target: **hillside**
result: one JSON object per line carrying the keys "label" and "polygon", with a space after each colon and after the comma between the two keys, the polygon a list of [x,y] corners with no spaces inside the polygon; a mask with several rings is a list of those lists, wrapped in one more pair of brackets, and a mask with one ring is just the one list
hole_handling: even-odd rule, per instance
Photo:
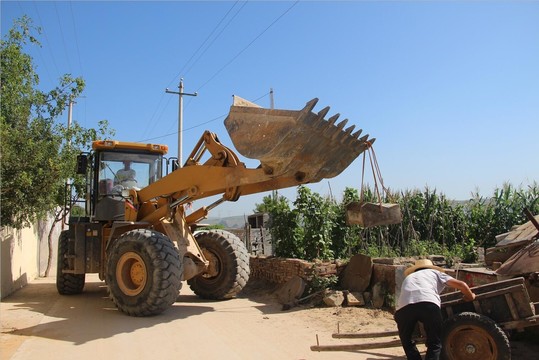
{"label": "hillside", "polygon": [[246,220],[246,217],[242,216],[233,216],[231,217],[227,217],[219,218],[209,217],[209,218],[202,221],[204,223],[212,225],[218,225],[216,224],[222,225],[226,228],[243,228],[245,224]]}

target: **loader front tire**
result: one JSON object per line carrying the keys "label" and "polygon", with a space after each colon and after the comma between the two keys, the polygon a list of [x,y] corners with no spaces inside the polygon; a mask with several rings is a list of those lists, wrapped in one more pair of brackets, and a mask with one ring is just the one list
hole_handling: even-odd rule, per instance
{"label": "loader front tire", "polygon": [[85,274],[78,274],[64,273],[63,270],[69,270],[69,230],[61,231],[58,242],[57,267],[57,271],[56,284],[58,293],[62,295],[71,295],[80,294],[83,290],[85,283]]}
{"label": "loader front tire", "polygon": [[127,232],[116,239],[108,251],[106,278],[112,299],[120,311],[132,316],[149,316],[161,313],[173,304],[177,298],[181,287],[182,267],[178,252],[171,241],[164,234],[148,229],[138,229]]}
{"label": "loader front tire", "polygon": [[231,233],[221,230],[212,230],[196,233],[195,237],[206,259],[210,263],[207,270],[193,278],[188,280],[188,284],[195,294],[202,298],[208,299],[219,300],[230,299],[237,295],[245,286],[248,280],[250,271],[249,266],[249,255],[243,243],[238,237]]}

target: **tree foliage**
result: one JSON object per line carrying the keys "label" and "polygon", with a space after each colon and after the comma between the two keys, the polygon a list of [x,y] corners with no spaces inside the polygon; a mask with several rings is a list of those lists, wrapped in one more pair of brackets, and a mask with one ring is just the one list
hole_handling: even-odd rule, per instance
{"label": "tree foliage", "polygon": [[[290,208],[287,198],[280,197],[276,203],[272,197],[264,197],[264,206],[259,209],[269,209],[270,219],[270,230],[276,246],[276,256],[295,257],[310,260],[315,259],[346,258],[358,253],[363,253],[372,256],[411,256],[435,254],[444,254],[448,260],[456,257],[465,261],[474,261],[476,256],[475,246],[490,247],[496,244],[495,236],[508,231],[514,226],[527,221],[522,209],[527,208],[534,214],[539,214],[539,184],[534,183],[525,188],[516,188],[507,183],[500,189],[495,189],[492,197],[484,198],[476,194],[468,202],[456,202],[448,200],[446,196],[428,188],[398,193],[388,192],[381,201],[386,202],[396,202],[400,205],[403,216],[402,224],[364,228],[357,225],[350,226],[346,224],[346,205],[353,201],[358,201],[361,197],[356,189],[346,188],[340,203],[324,198],[302,186],[298,187],[297,199],[293,202],[294,208]],[[363,201],[378,201],[372,190],[364,188]]]}
{"label": "tree foliage", "polygon": [[38,39],[40,29],[34,26],[30,18],[25,16],[15,21],[14,25],[1,41],[0,46],[1,70],[1,90],[2,98],[0,114],[1,190],[2,206],[1,225],[19,228],[27,225],[44,216],[59,205],[64,203],[64,186],[66,179],[74,177],[76,155],[83,149],[87,149],[90,141],[109,132],[105,119],[99,123],[99,130],[83,128],[75,122],[70,127],[58,121],[70,102],[83,92],[85,84],[83,79],[66,74],[61,77],[57,86],[48,91],[39,90],[39,77],[35,69],[32,57],[24,52],[27,46],[41,46]]}

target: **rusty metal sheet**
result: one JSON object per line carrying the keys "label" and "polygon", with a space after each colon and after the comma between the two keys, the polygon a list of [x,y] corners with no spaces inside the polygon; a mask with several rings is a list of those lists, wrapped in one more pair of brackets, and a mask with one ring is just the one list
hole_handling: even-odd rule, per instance
{"label": "rusty metal sheet", "polygon": [[302,110],[283,110],[262,108],[238,97],[234,97],[234,102],[225,121],[225,126],[237,151],[247,158],[258,159],[266,173],[276,176],[294,176],[303,182],[317,182],[324,178],[331,178],[337,176],[355,159],[376,140],[366,135],[360,137],[362,130],[354,132],[355,126],[353,125],[345,129],[348,119],[337,123],[339,113],[326,120],[325,117],[329,111],[329,106],[316,113],[312,111],[318,101],[316,98],[308,102]]}

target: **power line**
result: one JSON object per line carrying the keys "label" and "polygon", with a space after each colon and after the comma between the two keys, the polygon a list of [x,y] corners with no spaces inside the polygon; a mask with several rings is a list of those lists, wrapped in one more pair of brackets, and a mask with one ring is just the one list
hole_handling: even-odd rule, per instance
{"label": "power line", "polygon": [[[232,63],[245,51],[266,32],[294,7],[300,2],[297,0],[281,14],[276,18],[261,32],[248,44],[241,50],[229,61],[223,66],[209,79],[199,87],[196,91],[197,93],[202,88],[210,82],[227,67]],[[216,118],[192,127],[184,129],[184,132],[195,128],[216,120],[227,115],[223,115]],[[236,13],[232,19],[225,26],[214,40],[216,39],[234,18],[245,5],[244,3],[243,5]],[[160,138],[177,134],[177,132],[173,132],[166,135],[161,136],[141,141],[145,141]],[[214,29],[217,29],[219,25],[226,17],[234,7],[236,3],[229,10]],[[153,122],[150,120],[151,123],[153,123],[152,132],[155,127],[158,121]],[[187,102],[186,107],[188,107],[191,100]],[[213,42],[208,46],[204,52],[209,48]],[[269,93],[260,97],[259,99],[269,94]],[[203,43],[207,41],[208,37]],[[200,56],[195,62],[199,60]],[[194,52],[196,53],[198,50]],[[190,62],[188,61],[186,64]],[[257,99],[253,101],[257,101]]]}
{"label": "power line", "polygon": [[[239,0],[233,4],[206,38],[181,69],[179,73],[169,82],[168,86],[171,86],[176,79],[181,76],[183,71],[204,45],[211,37],[234,8],[238,4]],[[150,133],[154,130],[171,100],[169,98],[156,119],[156,114],[160,111],[159,110],[161,105],[163,101],[165,93],[163,93],[160,98],[157,106],[149,121],[147,123],[145,133]],[[187,72],[196,64],[201,57],[213,43],[217,37],[221,36],[220,35],[230,22],[230,20],[214,39],[198,57],[188,70]],[[236,16],[239,11],[243,8],[244,4],[236,13],[232,19]],[[186,105],[188,108],[190,101]],[[156,121],[152,121],[155,117]]]}
{"label": "power line", "polygon": [[57,76],[60,77],[60,72],[58,67],[55,61],[55,58],[52,52],[51,46],[47,36],[47,32],[45,31],[45,27],[43,26],[43,22],[40,15],[39,11],[35,2],[33,2],[34,7],[41,25],[40,27],[45,38],[50,55],[51,56],[53,65],[56,71]]}
{"label": "power line", "polygon": [[[173,83],[175,80],[181,76],[185,76],[194,65],[207,50],[212,44],[220,35],[230,22],[225,26],[206,48],[195,61],[187,71],[186,73],[183,72],[188,65],[191,61],[208,41],[215,32],[223,22],[240,0],[237,0],[232,6],[225,14],[214,28],[193,54],[191,56],[181,69],[177,75],[172,79],[169,85]],[[238,11],[232,19],[237,15]],[[243,6],[245,7],[246,1]],[[241,12],[241,7],[240,10]]]}
{"label": "power line", "polygon": [[[202,126],[215,121],[223,118],[227,116],[229,114],[224,114],[204,122],[182,130],[185,132]],[[156,137],[139,140],[138,142],[146,142],[148,141],[166,137],[178,134],[178,130],[174,132],[159,136]],[[255,102],[269,95],[271,93],[269,92],[268,92],[254,100],[251,102]]]}
{"label": "power line", "polygon": [[241,11],[245,6],[247,3],[247,1],[242,4],[242,5],[238,10],[217,35],[211,42],[205,49],[197,58],[193,64],[188,68],[184,74],[184,76],[195,66],[200,59],[209,49],[213,44],[230,24]]}
{"label": "power line", "polygon": [[78,60],[79,66],[81,71],[81,75],[84,74],[84,70],[82,64],[79,47],[78,35],[76,30],[76,26],[73,9],[71,0],[69,3],[71,16],[75,38],[75,42]]}
{"label": "power line", "polygon": [[241,50],[230,60],[223,66],[211,77],[196,90],[197,92],[209,83],[227,67],[232,63],[245,51],[257,40],[268,30],[276,23],[285,15],[295,6],[300,2],[297,0],[287,9],[280,15],[269,25],[260,33],[246,46]]}
{"label": "power line", "polygon": [[[183,133],[184,132],[191,130],[209,123],[218,120],[227,116],[229,114],[224,114],[217,117],[189,128],[183,129]],[[139,142],[146,142],[148,141],[166,137],[178,134],[178,130],[174,132],[163,135],[151,138],[143,139],[144,140],[139,140]]]}
{"label": "power line", "polygon": [[62,26],[56,2],[54,2],[54,6],[60,31],[62,42],[63,47],[67,62],[68,68],[70,73],[72,73],[72,67],[71,67],[69,55],[67,50],[67,46]]}
{"label": "power line", "polygon": [[[42,65],[45,69],[46,74],[48,78],[52,83],[53,79],[53,78],[45,60],[43,53],[43,49],[41,45],[41,42],[39,42],[40,46],[36,46],[37,50],[38,51],[36,51],[41,61]],[[17,3],[22,14],[25,14],[26,12],[23,8],[20,1],[17,2]],[[39,25],[39,24],[34,25],[38,28],[38,35],[42,35],[42,29]],[[35,22],[35,20],[31,18],[32,21]]]}

